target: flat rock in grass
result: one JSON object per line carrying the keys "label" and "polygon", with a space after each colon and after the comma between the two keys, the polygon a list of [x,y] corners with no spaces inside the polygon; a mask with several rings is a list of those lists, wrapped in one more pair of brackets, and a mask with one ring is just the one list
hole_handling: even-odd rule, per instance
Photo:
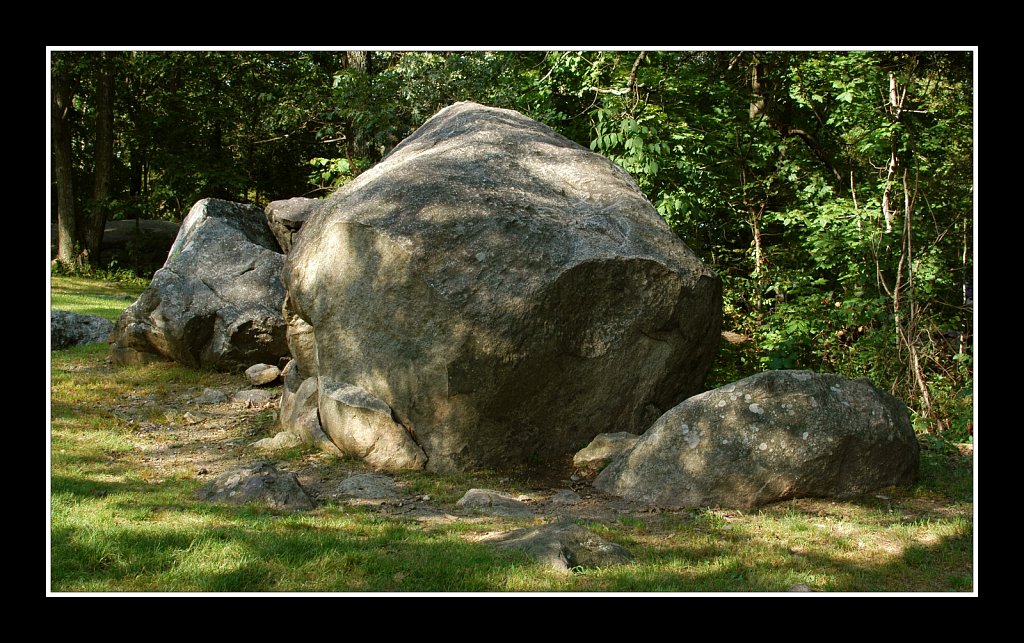
{"label": "flat rock in grass", "polygon": [[114,328],[114,323],[100,316],[59,310],[51,310],[50,315],[51,325],[50,329],[51,345],[51,350],[59,350],[82,344],[97,343],[105,343]]}
{"label": "flat rock in grass", "polygon": [[620,545],[606,541],[580,525],[569,523],[557,523],[538,527],[519,529],[484,541],[499,549],[514,549],[523,551],[550,567],[567,573],[575,568],[599,568],[628,563],[634,560],[633,555]]}
{"label": "flat rock in grass", "polygon": [[610,463],[593,482],[596,489],[640,503],[668,508],[721,506],[745,509],[790,498],[813,497],[852,498],[887,486],[912,484],[918,471],[920,450],[905,404],[864,380],[852,381],[833,374],[818,374],[808,371],[773,371],[761,373],[688,399],[665,414],[641,437],[636,446]]}
{"label": "flat rock in grass", "polygon": [[281,374],[281,370],[276,366],[262,363],[253,365],[246,369],[245,374],[247,379],[252,385],[257,386],[269,385],[277,381]]}
{"label": "flat rock in grass", "polygon": [[192,399],[192,402],[196,404],[217,404],[227,402],[227,395],[218,389],[209,388],[205,388],[200,395]]}
{"label": "flat rock in grass", "polygon": [[482,513],[510,517],[525,517],[534,515],[532,509],[520,500],[507,494],[497,491],[485,489],[471,489],[456,503],[458,507],[475,510]]}
{"label": "flat rock in grass", "polygon": [[120,317],[110,338],[112,360],[120,364],[149,361],[155,358],[170,359],[187,366],[224,371],[240,371],[255,363],[275,363],[288,353],[285,324],[282,314],[285,291],[279,277],[284,258],[261,210],[255,206],[204,198],[193,206],[184,221],[162,268],[155,273],[148,288]]}
{"label": "flat rock in grass", "polygon": [[596,436],[586,447],[575,454],[573,460],[574,466],[583,473],[595,473],[601,470],[614,459],[635,446],[640,439],[640,435],[624,432],[603,433]]}
{"label": "flat rock in grass", "polygon": [[381,474],[368,473],[354,475],[347,478],[338,485],[339,494],[353,498],[377,500],[397,498],[399,494],[396,489],[395,482],[392,478]]}
{"label": "flat rock in grass", "polygon": [[267,451],[276,451],[304,446],[302,440],[292,433],[287,431],[280,431],[275,436],[262,439],[252,444],[254,448]]}
{"label": "flat rock in grass", "polygon": [[278,396],[273,392],[262,389],[244,389],[233,394],[232,399],[234,403],[256,406],[266,404],[276,400]]}
{"label": "flat rock in grass", "polygon": [[265,505],[277,510],[299,511],[312,509],[314,504],[299,482],[295,473],[278,471],[270,462],[259,462],[255,464],[230,470],[222,474],[210,483],[201,488],[197,494],[200,499],[212,502],[240,505],[250,503]]}

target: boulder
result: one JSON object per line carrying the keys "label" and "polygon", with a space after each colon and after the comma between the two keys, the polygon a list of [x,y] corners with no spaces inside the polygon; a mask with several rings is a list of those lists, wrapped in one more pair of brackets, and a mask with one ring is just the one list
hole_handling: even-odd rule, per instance
{"label": "boulder", "polygon": [[280,377],[281,371],[276,365],[262,364],[255,364],[246,369],[245,374],[249,382],[255,386],[260,386],[272,384]]}
{"label": "boulder", "polygon": [[388,441],[405,454],[401,466],[414,464],[421,450],[427,469],[445,471],[558,463],[603,431],[641,432],[663,412],[700,389],[718,347],[721,318],[721,282],[667,226],[627,174],[617,166],[517,112],[459,102],[439,112],[374,167],[331,195],[307,221],[286,258],[282,277],[288,290],[288,311],[303,323],[288,324],[306,345],[295,354],[303,377],[321,376],[320,416],[329,435],[326,388],[357,390],[379,410],[369,431],[389,435]]}
{"label": "boulder", "polygon": [[100,316],[59,310],[50,310],[50,326],[51,350],[59,350],[82,344],[95,343],[105,343],[114,328],[114,323]]}
{"label": "boulder", "polygon": [[194,205],[185,220],[162,268],[156,272],[149,287],[121,316],[111,337],[111,353],[115,363],[133,363],[158,359],[171,359],[188,366],[225,371],[240,371],[257,362],[277,363],[279,358],[288,354],[285,326],[281,313],[285,294],[280,279],[283,257],[261,211],[255,206],[205,198]]}
{"label": "boulder", "polygon": [[640,439],[634,447],[610,463],[593,482],[596,489],[634,501],[667,508],[721,506],[745,509],[789,498],[808,497],[851,498],[883,487],[913,483],[919,465],[919,446],[903,403],[864,380],[851,381],[836,375],[797,371],[773,371],[761,373],[691,398],[664,414]]}
{"label": "boulder", "polygon": [[321,200],[302,197],[290,198],[292,199],[274,201],[268,204],[264,211],[270,229],[277,240],[280,247],[285,253],[289,252],[293,244],[293,239],[307,219],[321,202]]}
{"label": "boulder", "polygon": [[588,446],[576,453],[573,458],[573,464],[579,470],[586,473],[598,472],[614,459],[623,453],[633,448],[640,437],[634,434],[623,432],[605,433],[597,435]]}
{"label": "boulder", "polygon": [[568,572],[578,568],[600,568],[632,562],[634,558],[632,554],[622,546],[606,541],[582,526],[571,523],[556,523],[537,527],[520,529],[489,538],[484,541],[498,549],[512,549],[524,551],[549,567],[562,572]]}
{"label": "boulder", "polygon": [[278,471],[270,462],[259,462],[252,465],[237,468],[224,473],[200,489],[196,494],[200,499],[212,502],[235,504],[253,503],[266,505],[274,509],[293,511],[309,510],[313,508],[314,504],[299,482],[295,473]]}

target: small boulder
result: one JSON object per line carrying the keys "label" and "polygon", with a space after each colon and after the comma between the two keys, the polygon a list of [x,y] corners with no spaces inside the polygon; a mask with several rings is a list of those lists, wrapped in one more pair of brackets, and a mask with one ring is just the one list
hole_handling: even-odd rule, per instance
{"label": "small boulder", "polygon": [[688,399],[660,417],[631,450],[611,462],[593,482],[596,489],[637,502],[664,507],[726,506],[746,509],[790,498],[809,497],[851,498],[883,487],[913,483],[919,466],[919,446],[905,404],[864,380],[851,381],[833,374],[818,374],[807,371],[772,371],[758,374]]}
{"label": "small boulder", "polygon": [[245,375],[249,382],[255,386],[262,386],[275,383],[281,375],[281,371],[277,366],[262,363],[251,366],[245,370]]}
{"label": "small boulder", "polygon": [[603,568],[608,566],[628,563],[634,560],[633,555],[620,545],[606,541],[580,525],[574,524],[556,523],[539,527],[519,529],[484,541],[499,549],[515,549],[523,551],[550,567],[559,571],[568,572],[576,568]]}
{"label": "small boulder", "polygon": [[225,472],[199,490],[197,497],[202,500],[236,505],[250,503],[262,504],[278,510],[298,511],[312,509],[314,504],[299,482],[295,473],[278,471],[270,462],[259,462],[252,465],[238,468]]}
{"label": "small boulder", "polygon": [[617,457],[635,446],[641,436],[625,432],[603,433],[596,436],[589,445],[575,454],[573,460],[574,466],[583,473],[595,473],[601,470],[610,462]]}
{"label": "small boulder", "polygon": [[456,506],[474,510],[488,514],[509,517],[528,517],[533,515],[532,509],[520,500],[507,494],[498,491],[474,488],[469,490],[461,499],[456,502]]}
{"label": "small boulder", "polygon": [[51,310],[50,314],[51,328],[50,326],[51,350],[59,350],[82,344],[95,343],[105,343],[114,328],[114,323],[100,316],[59,310]]}

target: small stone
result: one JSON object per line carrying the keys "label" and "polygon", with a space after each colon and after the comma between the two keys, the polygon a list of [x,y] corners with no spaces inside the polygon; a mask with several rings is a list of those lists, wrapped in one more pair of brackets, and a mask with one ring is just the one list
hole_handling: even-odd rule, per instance
{"label": "small stone", "polygon": [[281,374],[280,368],[269,364],[260,363],[249,367],[245,372],[246,377],[250,383],[256,386],[262,386],[271,384],[277,381]]}
{"label": "small stone", "polygon": [[260,405],[269,403],[277,399],[277,395],[270,391],[259,389],[248,389],[239,391],[232,396],[232,402],[250,405]]}
{"label": "small stone", "polygon": [[550,502],[554,505],[567,505],[576,504],[582,501],[582,498],[575,492],[570,489],[562,489],[552,496]]}

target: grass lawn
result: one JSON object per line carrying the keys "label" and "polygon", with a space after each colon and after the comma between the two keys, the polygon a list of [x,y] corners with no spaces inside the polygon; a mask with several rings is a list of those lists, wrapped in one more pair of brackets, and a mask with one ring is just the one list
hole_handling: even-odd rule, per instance
{"label": "grass lawn", "polygon": [[[913,487],[888,489],[851,502],[805,499],[780,503],[749,512],[716,509],[634,512],[578,521],[607,540],[625,546],[637,559],[631,564],[558,573],[517,552],[500,552],[480,541],[487,534],[541,523],[545,517],[519,519],[464,515],[454,503],[471,486],[528,494],[541,492],[530,477],[489,472],[446,476],[424,473],[393,475],[406,497],[429,496],[437,515],[428,519],[392,514],[373,504],[352,504],[327,496],[310,512],[289,514],[261,507],[215,505],[195,499],[196,491],[211,478],[196,463],[225,464],[235,457],[257,459],[248,444],[274,433],[274,408],[236,408],[220,415],[187,402],[206,388],[247,389],[243,375],[196,371],[167,362],[120,368],[109,363],[106,345],[98,344],[52,352],[50,371],[49,520],[49,588],[53,593],[117,592],[781,592],[800,584],[819,592],[974,592],[973,457],[953,450],[923,450],[920,480]],[[91,313],[114,319],[142,290],[83,278],[53,277],[52,307]],[[273,457],[279,467],[328,477],[331,472],[369,471],[361,463],[296,449]]]}

